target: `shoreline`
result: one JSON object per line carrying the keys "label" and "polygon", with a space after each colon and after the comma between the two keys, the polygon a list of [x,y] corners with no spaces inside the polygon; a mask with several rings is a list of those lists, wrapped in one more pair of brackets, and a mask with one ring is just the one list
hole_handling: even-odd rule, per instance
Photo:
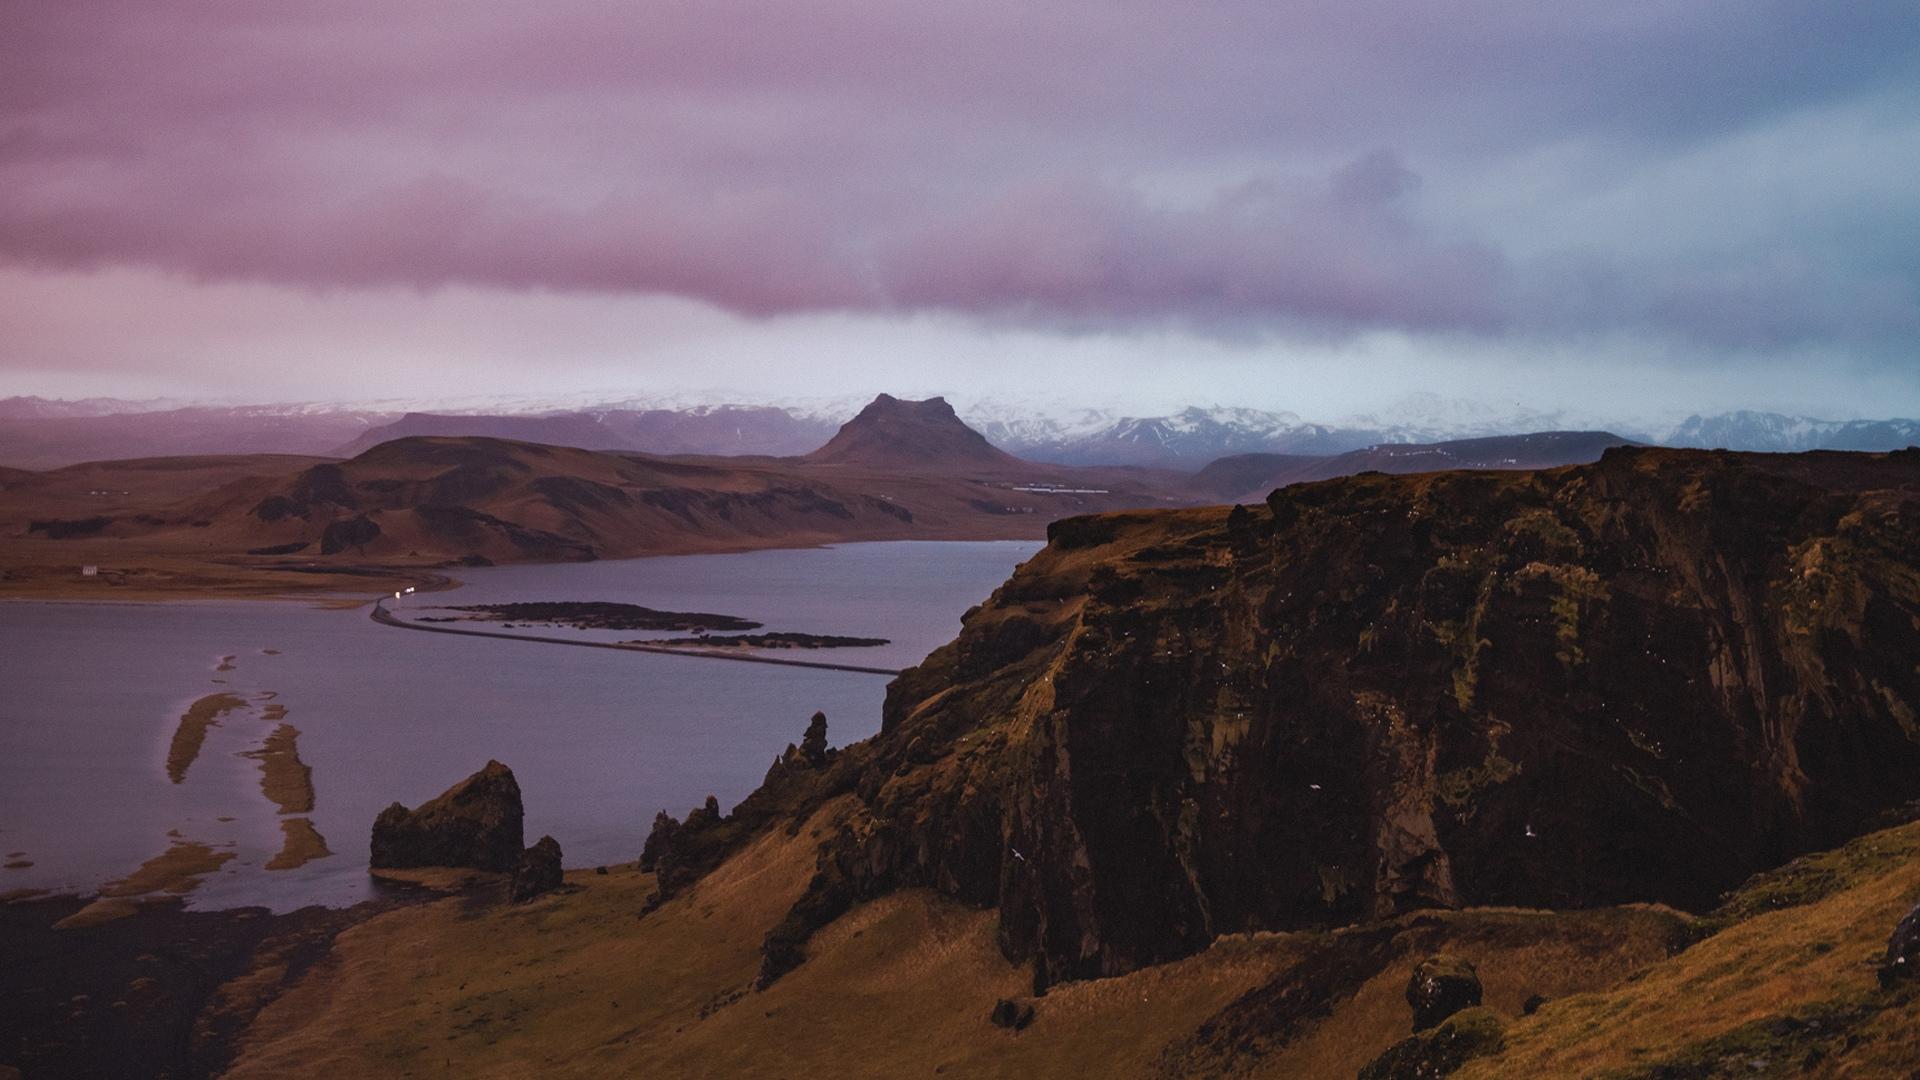
{"label": "shoreline", "polygon": [[393,910],[464,896],[490,901],[503,886],[489,879],[441,887],[396,880],[376,895],[348,906],[310,905],[280,913],[258,905],[216,909],[189,908],[183,896],[170,895],[110,921],[56,928],[89,906],[87,898],[58,893],[0,904],[0,950],[11,962],[0,966],[0,1062],[28,1075],[217,1075],[231,1064],[239,1038],[262,1009],[330,957],[337,935]]}
{"label": "shoreline", "polygon": [[[330,566],[262,565],[237,569],[280,578],[275,582],[250,582],[246,573],[208,579],[199,586],[121,586],[92,584],[63,572],[59,580],[23,579],[45,591],[5,593],[4,586],[24,580],[6,578],[7,568],[0,563],[0,605],[11,603],[84,604],[142,606],[155,604],[245,602],[300,602],[323,608],[354,609],[411,584],[420,593],[450,592],[466,584],[453,574],[464,567],[436,563],[413,566],[369,564]],[[602,563],[664,558],[753,554],[759,552],[816,550],[865,544],[1027,543],[1043,548],[1045,536],[993,534],[969,535],[963,532],[953,535],[858,538],[796,538],[790,543],[699,545],[591,560]],[[326,574],[348,579],[335,588],[300,588],[295,585],[302,577],[318,577]],[[487,569],[536,566],[573,565],[569,560],[548,561],[530,560],[497,563]],[[220,563],[183,560],[182,568],[203,572],[232,568]]]}

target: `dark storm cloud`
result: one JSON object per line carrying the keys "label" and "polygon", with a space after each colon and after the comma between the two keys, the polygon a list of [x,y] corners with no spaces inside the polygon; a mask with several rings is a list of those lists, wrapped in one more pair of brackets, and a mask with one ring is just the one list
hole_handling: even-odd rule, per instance
{"label": "dark storm cloud", "polygon": [[1637,184],[1637,170],[1817,110],[1895,111],[1920,79],[1920,24],[1908,0],[1835,5],[1784,0],[1683,0],[1564,6],[1528,0],[1309,0],[1292,3],[939,4],[794,0],[783,3],[257,3],[76,0],[0,7],[0,257],[49,271],[130,266],[298,286],[456,285],[685,296],[748,314],[933,311],[1124,328],[1143,324],[1545,335],[1627,331],[1736,350],[1824,340],[1882,349],[1920,333],[1914,260],[1853,253],[1839,218],[1912,221],[1920,195],[1803,193],[1822,214],[1746,223],[1675,246],[1663,221],[1695,216],[1650,187],[1633,222],[1578,222],[1565,243],[1543,244],[1496,214],[1456,211],[1483,174],[1511,185],[1537,224],[1579,185],[1559,176],[1530,182],[1525,161],[1569,144],[1601,149],[1615,186]]}

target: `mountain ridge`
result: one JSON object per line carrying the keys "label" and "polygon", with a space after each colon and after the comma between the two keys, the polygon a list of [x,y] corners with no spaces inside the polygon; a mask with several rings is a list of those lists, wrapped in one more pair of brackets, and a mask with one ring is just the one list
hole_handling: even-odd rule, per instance
{"label": "mountain ridge", "polygon": [[[0,399],[0,465],[45,469],[86,461],[177,454],[272,452],[349,457],[390,438],[412,435],[478,435],[652,454],[801,456],[818,448],[867,403],[835,398],[803,403],[706,402],[680,397],[592,400],[589,394],[570,399],[467,399],[456,408],[401,402],[232,406],[158,401]],[[1068,465],[1133,465],[1194,471],[1219,458],[1254,453],[1333,456],[1388,444],[1426,444],[1550,430],[1609,429],[1631,442],[1772,452],[1828,448],[1884,452],[1920,442],[1920,421],[1905,419],[1842,421],[1751,411],[1696,415],[1678,424],[1606,422],[1562,411],[1503,410],[1416,393],[1390,410],[1325,423],[1274,409],[1190,406],[1161,416],[1082,407],[1034,408],[984,400],[958,403],[955,413],[996,447],[1029,462]]]}
{"label": "mountain ridge", "polygon": [[891,468],[986,471],[995,473],[1030,472],[1033,466],[992,445],[982,434],[965,424],[944,398],[936,397],[918,401],[904,400],[882,393],[838,430],[826,444],[801,458],[811,464]]}

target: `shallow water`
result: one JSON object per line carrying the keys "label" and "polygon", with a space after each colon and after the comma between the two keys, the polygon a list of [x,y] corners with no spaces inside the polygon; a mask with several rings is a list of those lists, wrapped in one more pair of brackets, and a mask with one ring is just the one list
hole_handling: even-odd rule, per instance
{"label": "shallow water", "polygon": [[[887,678],[871,675],[412,632],[375,624],[365,611],[251,602],[148,605],[0,603],[0,856],[23,852],[32,867],[0,870],[0,892],[28,888],[86,892],[128,873],[177,838],[230,847],[237,856],[191,895],[192,906],[342,904],[368,896],[367,839],[373,817],[389,802],[419,803],[495,757],[513,768],[524,792],[528,841],[548,832],[562,843],[570,867],[632,860],[656,809],[682,814],[711,792],[728,807],[755,787],[776,754],[799,737],[814,709],[825,710],[836,746],[876,732]],[[454,592],[406,597],[397,613],[415,618],[434,605],[525,600],[610,600],[752,617],[773,630],[890,638],[885,647],[778,653],[892,668],[908,666],[953,636],[965,609],[983,599],[1037,543],[902,543],[459,571],[466,586]],[[299,756],[314,770],[314,824],[335,854],[289,871],[262,869],[280,847],[279,814],[260,791],[260,765],[245,757],[276,725],[260,715],[269,692],[299,730]],[[181,783],[169,782],[165,760],[181,714],[197,698],[224,690],[248,698],[252,706],[214,726]],[[616,640],[645,636],[628,631],[582,634]]]}

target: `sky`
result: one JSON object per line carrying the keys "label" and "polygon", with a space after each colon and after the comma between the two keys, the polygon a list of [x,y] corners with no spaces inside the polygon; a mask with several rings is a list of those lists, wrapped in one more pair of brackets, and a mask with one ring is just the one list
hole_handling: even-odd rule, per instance
{"label": "sky", "polygon": [[0,4],[0,394],[331,401],[596,390],[631,397],[715,387],[741,399],[934,392],[1139,408],[1222,403],[1338,416],[1416,391],[1628,417],[1755,407],[1838,417],[1920,415],[1920,23],[1911,0],[1631,0],[1573,5],[1524,0],[1217,0],[1207,4],[869,0],[544,0],[310,0],[14,0]]}

